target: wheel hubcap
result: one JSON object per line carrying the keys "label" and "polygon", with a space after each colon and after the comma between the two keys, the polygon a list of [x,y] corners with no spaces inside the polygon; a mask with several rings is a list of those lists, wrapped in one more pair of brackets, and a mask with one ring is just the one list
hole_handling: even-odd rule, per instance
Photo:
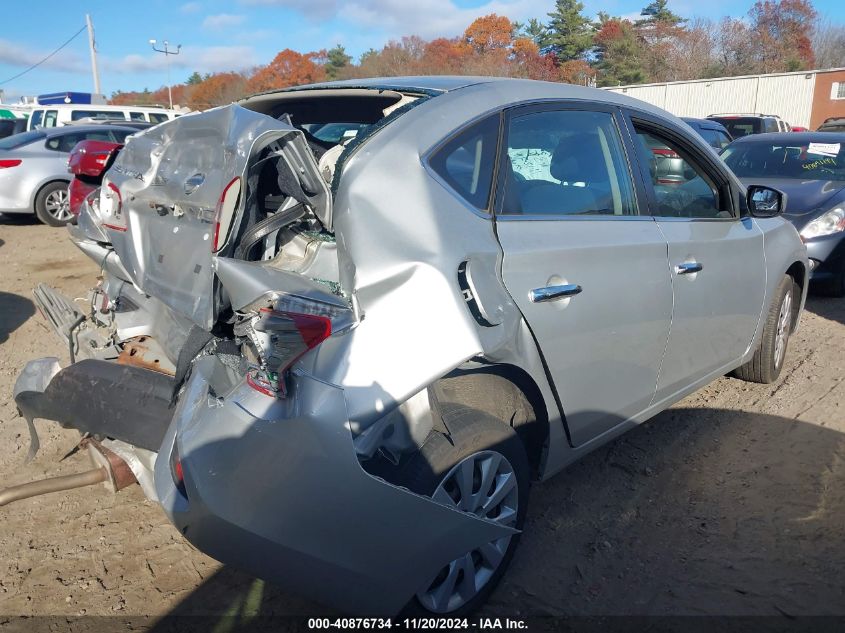
{"label": "wheel hubcap", "polygon": [[69,209],[68,197],[68,193],[65,189],[62,189],[51,192],[45,199],[45,208],[49,215],[54,218],[61,221],[69,220],[71,216]]}
{"label": "wheel hubcap", "polygon": [[791,318],[792,292],[787,292],[782,302],[777,323],[777,327],[775,345],[775,367],[779,369],[784,359],[789,335],[791,327]]}
{"label": "wheel hubcap", "polygon": [[[482,451],[469,456],[453,467],[445,476],[433,495],[434,500],[484,519],[509,527],[516,526],[519,499],[517,480],[512,466],[504,456],[492,451]],[[508,535],[485,544],[457,558],[442,568],[417,596],[421,604],[430,611],[441,613],[453,612],[475,597],[490,580],[500,565],[506,553],[512,537]]]}

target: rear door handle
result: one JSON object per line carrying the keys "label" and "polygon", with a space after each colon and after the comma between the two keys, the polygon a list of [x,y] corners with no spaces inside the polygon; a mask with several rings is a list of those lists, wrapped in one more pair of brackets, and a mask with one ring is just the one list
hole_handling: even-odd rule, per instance
{"label": "rear door handle", "polygon": [[676,266],[676,272],[678,275],[691,274],[699,272],[703,270],[703,266],[697,262],[685,262]]}
{"label": "rear door handle", "polygon": [[532,303],[539,303],[551,301],[564,298],[572,297],[581,293],[582,289],[580,285],[574,284],[567,284],[563,285],[556,285],[538,288],[530,291],[529,298]]}

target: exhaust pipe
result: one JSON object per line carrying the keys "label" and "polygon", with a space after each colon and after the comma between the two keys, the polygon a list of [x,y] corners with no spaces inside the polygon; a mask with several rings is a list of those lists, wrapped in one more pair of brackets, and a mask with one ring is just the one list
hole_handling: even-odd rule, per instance
{"label": "exhaust pipe", "polygon": [[81,444],[86,447],[92,460],[98,467],[84,472],[45,479],[14,486],[0,490],[0,507],[16,501],[49,493],[84,487],[103,482],[112,492],[116,492],[137,481],[129,466],[118,455],[104,447],[98,441],[86,437]]}
{"label": "exhaust pipe", "polygon": [[6,488],[0,491],[0,507],[15,501],[49,493],[93,485],[108,480],[108,473],[104,466],[84,472],[40,480]]}

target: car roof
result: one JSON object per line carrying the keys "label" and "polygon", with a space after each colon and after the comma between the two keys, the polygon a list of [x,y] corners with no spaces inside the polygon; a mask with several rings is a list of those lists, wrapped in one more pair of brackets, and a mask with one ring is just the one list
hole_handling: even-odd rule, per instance
{"label": "car roof", "polygon": [[726,128],[718,121],[711,119],[700,118],[686,117],[681,117],[681,121],[682,120],[687,123],[694,123],[702,127],[726,131]]}
{"label": "car roof", "polygon": [[824,132],[822,133],[811,131],[805,132],[787,132],[756,134],[746,135],[735,140],[734,143],[768,142],[773,143],[779,142],[786,143],[807,143],[811,142],[828,143],[845,143],[845,133],[833,132]]}
{"label": "car roof", "polygon": [[281,90],[274,90],[268,92],[292,92],[304,90],[338,88],[355,88],[403,90],[436,93],[442,93],[478,84],[502,81],[508,81],[508,78],[481,76],[457,76],[433,75],[431,76],[409,76],[354,79],[318,83],[292,87]]}

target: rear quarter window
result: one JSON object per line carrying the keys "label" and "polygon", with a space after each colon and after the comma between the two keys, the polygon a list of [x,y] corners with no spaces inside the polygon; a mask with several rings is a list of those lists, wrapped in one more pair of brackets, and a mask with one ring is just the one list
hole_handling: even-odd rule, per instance
{"label": "rear quarter window", "polygon": [[429,160],[430,167],[444,182],[462,198],[474,207],[481,210],[488,210],[498,138],[498,134],[500,117],[497,113],[461,131],[437,150]]}

